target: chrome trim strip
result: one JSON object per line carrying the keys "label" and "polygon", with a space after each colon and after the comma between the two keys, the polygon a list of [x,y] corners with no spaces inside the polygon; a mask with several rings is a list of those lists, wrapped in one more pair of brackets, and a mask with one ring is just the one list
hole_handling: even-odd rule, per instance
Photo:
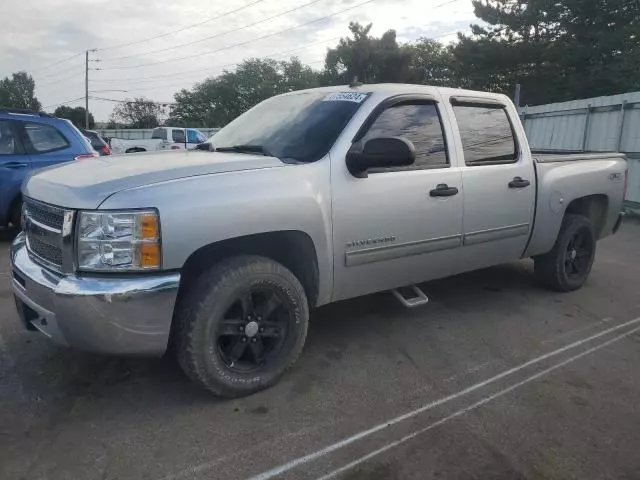
{"label": "chrome trim strip", "polygon": [[27,213],[26,217],[28,222],[33,224],[42,229],[58,235],[62,233],[60,230],[42,223],[38,221],[34,218],[30,216],[27,208]]}
{"label": "chrome trim strip", "polygon": [[62,271],[65,273],[73,273],[76,269],[76,257],[74,249],[74,228],[75,212],[72,210],[65,210],[63,216],[63,225],[61,235],[62,265]]}
{"label": "chrome trim strip", "polygon": [[354,266],[381,261],[450,249],[459,247],[462,243],[462,235],[453,235],[449,236],[415,241],[398,244],[383,245],[370,248],[354,250],[345,252],[345,266]]}
{"label": "chrome trim strip", "polygon": [[523,223],[514,225],[478,231],[468,233],[464,235],[463,245],[468,246],[493,241],[520,236],[527,235],[529,231],[529,223]]}

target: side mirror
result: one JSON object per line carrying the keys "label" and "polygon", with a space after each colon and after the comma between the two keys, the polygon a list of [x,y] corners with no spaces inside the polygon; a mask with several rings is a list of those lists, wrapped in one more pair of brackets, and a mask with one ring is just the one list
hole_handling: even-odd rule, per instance
{"label": "side mirror", "polygon": [[211,144],[212,143],[206,142],[202,143],[200,143],[195,146],[195,149],[198,150],[209,151],[213,151],[213,148]]}
{"label": "side mirror", "polygon": [[373,138],[367,141],[363,145],[359,142],[354,143],[346,155],[346,164],[349,171],[353,176],[360,178],[367,178],[367,169],[376,168],[387,168],[409,166],[413,164],[415,160],[415,148],[411,141],[400,137],[383,137],[381,138]]}

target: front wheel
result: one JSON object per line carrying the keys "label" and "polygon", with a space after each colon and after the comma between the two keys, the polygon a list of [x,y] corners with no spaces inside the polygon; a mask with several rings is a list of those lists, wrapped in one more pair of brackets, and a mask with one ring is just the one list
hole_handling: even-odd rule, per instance
{"label": "front wheel", "polygon": [[273,385],[295,361],[301,353],[307,333],[309,312],[305,292],[297,278],[281,264],[267,258],[255,256],[240,256],[221,262],[199,277],[193,289],[181,303],[183,307],[176,320],[177,357],[182,368],[189,377],[217,395],[225,397],[237,397],[250,394]]}
{"label": "front wheel", "polygon": [[581,215],[567,214],[564,219],[557,239],[553,248],[550,252],[535,258],[535,274],[543,285],[553,290],[564,292],[575,290],[581,287],[586,281],[591,270],[595,256],[596,246],[596,238],[593,226],[589,219]]}

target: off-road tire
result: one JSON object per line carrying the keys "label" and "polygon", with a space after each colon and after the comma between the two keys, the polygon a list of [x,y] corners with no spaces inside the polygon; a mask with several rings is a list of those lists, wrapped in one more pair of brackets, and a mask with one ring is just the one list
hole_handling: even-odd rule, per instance
{"label": "off-road tire", "polygon": [[[268,258],[257,256],[238,256],[220,262],[201,275],[180,302],[181,307],[176,319],[175,338],[176,353],[179,364],[189,378],[218,396],[230,398],[248,395],[271,386],[294,364],[303,349],[308,327],[309,309],[305,292],[299,280],[284,266]],[[249,373],[240,373],[228,367],[218,351],[216,329],[234,298],[251,287],[256,288],[267,287],[278,291],[292,314],[292,327],[283,343],[282,352],[271,362],[267,362],[256,371]]]}
{"label": "off-road tire", "polygon": [[[564,218],[557,238],[553,248],[550,252],[534,258],[534,268],[536,277],[542,285],[554,291],[567,292],[580,288],[586,281],[590,272],[595,257],[596,247],[596,235],[592,224],[589,219],[584,216],[575,214],[566,214]],[[587,235],[590,243],[590,252],[584,268],[579,275],[569,275],[566,268],[567,250],[570,240],[580,231]]]}

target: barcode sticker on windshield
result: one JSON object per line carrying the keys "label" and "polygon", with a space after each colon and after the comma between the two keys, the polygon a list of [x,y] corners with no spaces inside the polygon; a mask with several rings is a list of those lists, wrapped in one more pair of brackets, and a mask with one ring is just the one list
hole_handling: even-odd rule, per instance
{"label": "barcode sticker on windshield", "polygon": [[322,101],[344,101],[357,103],[361,103],[368,95],[363,93],[347,92],[335,92],[326,96]]}

